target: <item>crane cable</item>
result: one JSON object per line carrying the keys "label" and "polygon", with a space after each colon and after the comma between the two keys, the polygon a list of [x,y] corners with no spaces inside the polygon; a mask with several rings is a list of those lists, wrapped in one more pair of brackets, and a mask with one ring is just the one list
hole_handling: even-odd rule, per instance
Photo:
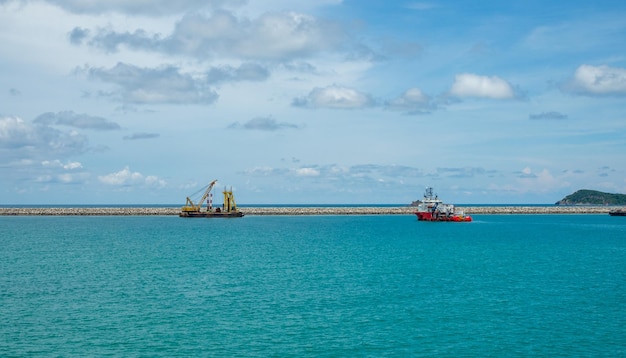
{"label": "crane cable", "polygon": [[191,198],[193,198],[198,194],[202,192],[203,194],[209,186],[211,184],[208,184],[206,185],[197,191],[190,195],[188,196]]}

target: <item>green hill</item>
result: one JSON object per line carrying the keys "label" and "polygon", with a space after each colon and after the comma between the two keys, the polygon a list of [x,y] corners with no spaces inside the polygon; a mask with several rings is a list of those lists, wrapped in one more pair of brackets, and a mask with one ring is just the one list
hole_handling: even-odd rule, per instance
{"label": "green hill", "polygon": [[579,190],[574,193],[567,196],[563,199],[555,203],[555,205],[626,205],[626,194],[614,194],[601,192],[599,191],[582,189],[584,190]]}

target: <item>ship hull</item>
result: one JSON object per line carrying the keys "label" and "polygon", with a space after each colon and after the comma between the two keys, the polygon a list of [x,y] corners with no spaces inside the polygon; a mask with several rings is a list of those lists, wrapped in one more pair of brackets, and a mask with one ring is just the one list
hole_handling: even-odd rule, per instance
{"label": "ship hull", "polygon": [[626,210],[611,210],[613,211],[609,211],[609,215],[612,216],[626,216]]}
{"label": "ship hull", "polygon": [[451,216],[443,215],[434,215],[430,212],[415,212],[417,217],[418,221],[444,222],[471,222],[472,220],[471,216],[449,215]]}
{"label": "ship hull", "polygon": [[238,211],[236,212],[182,212],[178,215],[181,217],[192,218],[235,218],[244,216],[243,212]]}

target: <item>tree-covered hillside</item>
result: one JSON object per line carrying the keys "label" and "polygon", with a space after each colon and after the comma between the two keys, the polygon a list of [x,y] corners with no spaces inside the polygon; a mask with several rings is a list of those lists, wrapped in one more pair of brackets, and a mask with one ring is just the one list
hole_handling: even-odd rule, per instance
{"label": "tree-covered hillside", "polygon": [[579,190],[574,193],[567,196],[563,199],[555,203],[555,205],[626,205],[626,194],[614,194],[601,192],[599,191],[582,189],[584,190]]}

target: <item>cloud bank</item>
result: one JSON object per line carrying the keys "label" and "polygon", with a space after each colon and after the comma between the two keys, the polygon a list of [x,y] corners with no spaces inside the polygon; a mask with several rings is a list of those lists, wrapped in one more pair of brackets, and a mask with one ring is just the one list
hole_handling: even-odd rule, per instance
{"label": "cloud bank", "polygon": [[47,112],[39,116],[33,120],[33,123],[47,125],[64,125],[82,129],[103,130],[117,130],[121,128],[118,124],[101,117],[92,116],[84,114],[78,114],[72,111],[63,111],[58,113]]}
{"label": "cloud bank", "polygon": [[347,37],[339,25],[334,22],[295,12],[283,12],[265,13],[257,18],[238,17],[235,13],[224,10],[217,10],[208,15],[190,12],[183,16],[176,24],[172,33],[167,36],[159,34],[151,34],[141,28],[131,32],[119,32],[106,28],[90,29],[75,27],[69,34],[70,42],[76,45],[86,44],[109,53],[119,52],[122,47],[137,50],[163,53],[175,56],[187,55],[199,60],[235,58],[287,62],[301,58],[308,58],[314,55],[330,51],[339,51]]}
{"label": "cloud bank", "polygon": [[117,87],[109,92],[100,92],[101,96],[109,97],[117,101],[132,104],[153,104],[157,103],[176,104],[211,104],[217,100],[218,94],[211,88],[202,74],[183,73],[181,69],[172,65],[166,65],[156,68],[145,68],[119,62],[116,66],[108,69],[95,67],[79,69],[76,71],[86,73],[89,78],[112,84]]}
{"label": "cloud bank", "polygon": [[75,131],[61,131],[44,124],[33,124],[18,117],[5,117],[0,119],[0,152],[2,154],[0,162],[5,161],[44,158],[52,156],[66,157],[72,155],[85,153],[88,149],[88,141],[87,137]]}

